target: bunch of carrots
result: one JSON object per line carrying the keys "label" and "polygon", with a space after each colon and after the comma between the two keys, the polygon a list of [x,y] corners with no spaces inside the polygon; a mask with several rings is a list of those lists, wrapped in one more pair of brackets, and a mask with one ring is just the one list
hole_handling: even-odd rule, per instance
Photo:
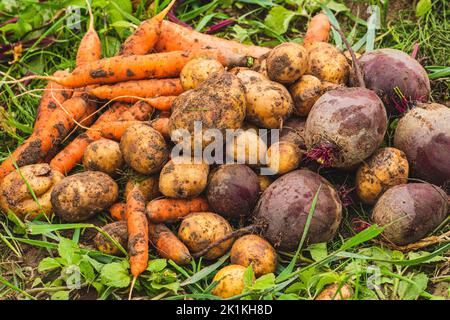
{"label": "bunch of carrots", "polygon": [[[168,139],[169,133],[167,115],[175,98],[183,92],[178,76],[184,65],[194,57],[205,56],[217,59],[225,66],[245,65],[248,57],[258,58],[268,53],[269,48],[246,45],[200,33],[165,20],[165,16],[177,0],[173,0],[165,9],[150,19],[142,22],[132,35],[124,42],[117,57],[101,58],[101,45],[99,37],[94,28],[94,19],[89,7],[90,19],[88,31],[81,40],[76,57],[76,66],[72,72],[58,71],[51,76],[35,76],[23,78],[19,81],[35,78],[49,80],[41,99],[33,132],[27,140],[13,152],[0,166],[0,180],[17,167],[38,163],[49,162],[52,169],[67,174],[80,162],[88,145],[94,141],[104,138],[119,140],[126,128],[140,121],[149,121],[155,108],[160,111],[160,117],[151,121],[152,126]],[[151,201],[146,208],[144,198],[137,184],[127,196],[126,203],[115,204],[109,211],[115,220],[126,220],[128,227],[128,249],[132,274],[135,280],[147,268],[148,260],[149,242],[155,246],[161,256],[183,263],[191,258],[185,245],[163,223],[179,220],[191,212],[208,210],[208,204],[204,198],[184,199],[159,199]],[[306,37],[307,41],[327,41],[329,29],[323,26],[326,17],[318,14],[312,21]],[[63,143],[76,128],[85,130],[61,150]],[[100,100],[109,100],[106,105],[100,106]]]}

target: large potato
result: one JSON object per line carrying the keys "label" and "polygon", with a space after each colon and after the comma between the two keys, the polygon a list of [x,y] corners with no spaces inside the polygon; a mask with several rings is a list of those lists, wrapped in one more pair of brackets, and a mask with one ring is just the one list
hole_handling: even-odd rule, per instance
{"label": "large potato", "polygon": [[[117,242],[124,248],[126,248],[128,240],[128,230],[126,221],[119,221],[110,223],[102,227],[102,230],[106,233],[113,239]],[[118,247],[111,241],[101,233],[99,231],[94,239],[94,243],[97,249],[102,252],[106,254],[115,255],[122,255],[122,253]]]}
{"label": "large potato", "polygon": [[161,193],[168,197],[179,198],[189,198],[198,196],[206,188],[209,171],[209,166],[205,163],[195,163],[194,159],[183,157],[178,157],[171,160],[165,165],[161,171],[159,181],[159,189]]}
{"label": "large potato", "polygon": [[188,90],[193,89],[197,87],[211,76],[216,73],[220,73],[225,71],[225,70],[221,63],[215,59],[211,58],[201,57],[203,58],[196,58],[189,61],[183,68],[180,74],[180,78],[181,84],[184,90]]}
{"label": "large potato", "polygon": [[215,276],[214,275],[213,282],[218,281],[217,286],[213,289],[211,293],[218,296],[223,299],[229,298],[242,293],[245,285],[244,282],[244,275],[246,268],[240,265],[229,265],[219,270]]}
{"label": "large potato", "polygon": [[[186,245],[189,249],[191,253],[196,253],[206,248],[210,244],[221,239],[232,232],[233,230],[230,224],[224,218],[217,214],[210,212],[199,212],[190,214],[183,220],[178,231],[178,236]],[[206,259],[211,260],[219,257],[225,254],[229,250],[233,243],[234,239],[230,239],[209,250],[203,257]]]}
{"label": "large potato", "polygon": [[92,217],[96,214],[107,209],[117,201],[118,197],[118,184],[108,175],[98,171],[86,171],[65,178],[56,184],[51,194],[51,201],[54,213],[67,222],[77,222],[84,221]]}
{"label": "large potato", "polygon": [[257,132],[256,130],[252,129],[242,130],[237,131],[236,135],[234,136],[232,141],[227,141],[226,148],[226,155],[228,159],[234,159],[237,163],[250,165],[251,166],[255,166],[259,165],[263,162],[267,149],[266,143]]}
{"label": "large potato", "polygon": [[313,75],[321,80],[338,84],[346,84],[348,81],[350,67],[344,54],[334,46],[328,43],[322,42],[315,42],[308,46],[309,62],[307,74]]}
{"label": "large potato", "polygon": [[[48,164],[35,164],[19,168],[20,172],[16,171],[10,173],[2,180],[0,180],[0,207],[5,214],[10,210],[22,219],[33,219],[42,213],[48,215],[51,213],[52,209],[50,198],[51,193],[55,185],[65,177],[57,171],[52,170]],[[39,202],[35,201],[30,190],[31,189]]]}
{"label": "large potato", "polygon": [[149,201],[154,199],[161,195],[159,191],[159,175],[145,176],[140,176],[138,175],[129,180],[126,185],[125,188],[124,198],[126,199],[129,192],[136,186],[141,192],[145,199],[145,201]]}
{"label": "large potato", "polygon": [[299,116],[306,117],[309,113],[311,109],[314,104],[323,93],[322,87],[322,83],[319,79],[314,76],[310,75],[304,75],[296,82],[289,88],[290,93],[293,99],[295,107],[294,109],[294,113]]}
{"label": "large potato", "polygon": [[144,174],[152,174],[158,172],[167,161],[169,154],[169,149],[163,137],[159,132],[152,128],[150,124],[141,123],[133,125],[126,129],[121,139],[120,146],[125,162],[133,169],[138,172]]}
{"label": "large potato", "polygon": [[292,83],[299,79],[308,69],[308,52],[306,48],[299,44],[286,42],[288,43],[283,43],[277,46],[270,51],[266,60],[266,65],[268,76],[272,81],[287,84]]}
{"label": "large potato", "polygon": [[83,164],[85,169],[89,171],[100,171],[106,173],[110,175],[115,175],[119,169],[121,169],[124,163],[123,157],[121,152],[119,143],[112,140],[104,139],[100,139],[89,144],[85,151],[83,158]]}

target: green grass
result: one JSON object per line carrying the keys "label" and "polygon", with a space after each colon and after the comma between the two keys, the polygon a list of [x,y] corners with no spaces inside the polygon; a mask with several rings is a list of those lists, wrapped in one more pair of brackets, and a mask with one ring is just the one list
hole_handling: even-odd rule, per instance
{"label": "green grass", "polygon": [[[448,291],[434,292],[438,284],[448,284],[449,243],[442,243],[418,252],[405,254],[391,250],[373,239],[382,231],[374,226],[357,234],[352,226],[353,217],[368,221],[370,213],[370,207],[355,205],[348,208],[338,234],[331,243],[300,247],[297,253],[279,252],[279,265],[275,274],[266,275],[253,282],[251,268],[246,271],[244,293],[236,298],[248,299],[312,299],[329,283],[349,284],[354,290],[353,299],[440,299],[449,295]],[[10,214],[8,218],[2,214],[0,218],[0,299],[73,299],[94,294],[100,299],[122,299],[127,298],[130,280],[128,261],[124,258],[105,255],[85,246],[85,240],[94,228],[89,224],[66,225],[57,221],[21,223]],[[381,5],[381,26],[372,33],[362,8],[359,17],[341,1],[328,2],[328,8],[346,34],[351,44],[361,52],[372,47],[392,47],[410,53],[415,43],[420,43],[419,58],[431,74],[434,100],[445,104],[449,97],[449,37],[447,16],[450,12],[448,2],[444,0],[432,1],[432,8],[417,19],[414,6],[401,6],[396,15],[388,14],[388,7],[399,2],[390,0]],[[8,8],[0,3],[1,23],[18,15],[24,23],[0,27],[0,44],[4,46],[16,42],[37,39],[32,46],[24,49],[14,62],[10,54],[0,61],[1,79],[19,78],[28,73],[51,74],[57,70],[74,67],[76,49],[84,32],[71,30],[67,24],[67,4],[74,3],[84,6],[84,1],[48,1],[39,3],[23,0],[19,8]],[[225,19],[235,19],[236,23],[221,30],[215,35],[247,43],[272,46],[284,41],[301,42],[309,18],[322,8],[318,2],[310,0],[274,1],[270,0],[212,1],[206,2],[186,0],[176,9],[178,17],[200,31],[205,31],[213,24]],[[212,263],[199,259],[183,267],[152,255],[152,260],[146,272],[140,277],[135,289],[135,295],[155,299],[215,299],[211,292],[216,283],[211,281],[215,271],[229,262],[226,256]],[[26,85],[2,85],[0,90],[0,162],[31,133],[41,90],[46,82],[36,80]],[[148,18],[170,1],[159,0],[153,8],[143,2],[133,11],[128,0],[93,0],[93,6],[96,27],[102,40],[103,56],[113,56],[138,21]],[[335,185],[352,184],[352,177],[336,175],[332,172],[323,172]],[[80,272],[80,289],[72,288],[74,271]],[[385,143],[390,146],[395,122],[393,118]],[[379,5],[380,1],[356,1],[364,9],[368,4]],[[82,14],[81,29],[86,31],[87,15]],[[448,220],[435,234],[449,231]],[[332,40],[337,46],[342,45],[340,38],[333,34]],[[53,40],[51,45],[42,45],[50,36]],[[101,217],[102,222],[108,220],[106,215]],[[312,202],[310,215],[315,209]]]}

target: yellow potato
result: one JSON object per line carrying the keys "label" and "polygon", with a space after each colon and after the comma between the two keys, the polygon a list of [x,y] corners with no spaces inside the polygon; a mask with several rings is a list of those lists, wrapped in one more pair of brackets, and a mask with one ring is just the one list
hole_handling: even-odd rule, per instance
{"label": "yellow potato", "polygon": [[268,149],[267,154],[267,164],[273,173],[278,174],[284,174],[293,170],[299,167],[302,156],[300,148],[295,144],[288,141],[281,141],[274,144]]}
{"label": "yellow potato", "polygon": [[89,144],[85,151],[83,158],[83,165],[86,170],[95,171],[100,171],[106,173],[110,175],[115,175],[119,169],[121,169],[124,163],[123,157],[120,149],[120,145],[116,141],[105,139],[100,139]]}
{"label": "yellow potato", "polygon": [[370,204],[374,204],[383,193],[390,188],[396,185],[407,183],[409,168],[408,162],[403,151],[395,148],[388,147],[386,148],[379,149],[375,154],[359,167],[356,176],[356,190],[359,197],[364,203]]}
{"label": "yellow potato", "polygon": [[213,58],[208,58],[204,57],[202,58],[196,58],[189,61],[183,68],[180,74],[180,81],[182,86],[184,90],[188,90],[196,88],[207,79],[214,74],[224,72],[225,70],[221,63]]}
{"label": "yellow potato", "polygon": [[323,81],[331,82],[337,84],[346,84],[348,81],[350,67],[344,54],[334,46],[328,43],[322,42],[315,42],[308,46],[309,60],[309,66],[307,74],[313,75]]}
{"label": "yellow potato", "polygon": [[308,52],[306,48],[299,44],[287,42],[277,46],[270,51],[266,60],[266,65],[268,77],[273,81],[285,84],[289,84],[294,82],[300,78],[308,69]]}
{"label": "yellow potato", "polygon": [[[116,222],[110,223],[102,227],[102,230],[108,234],[112,238],[119,243],[122,247],[126,249],[127,245],[128,237],[127,221],[118,221]],[[107,238],[99,232],[94,239],[94,243],[97,249],[102,252],[106,254],[115,255],[122,255],[122,253],[116,245]]]}
{"label": "yellow potato", "polygon": [[128,181],[125,187],[125,191],[124,196],[126,200],[128,194],[136,184],[142,193],[146,201],[152,200],[160,196],[159,187],[159,175],[154,175],[146,177],[147,176],[139,176],[139,175]]}
{"label": "yellow potato", "polygon": [[212,294],[216,295],[223,299],[229,298],[242,293],[245,285],[244,282],[244,275],[246,268],[240,265],[228,265],[219,270],[215,276],[214,275],[213,281],[219,281],[216,287],[212,290]]}
{"label": "yellow potato", "polygon": [[259,165],[263,160],[267,150],[266,144],[262,138],[258,135],[256,130],[253,129],[241,130],[234,138],[232,142],[226,144],[226,154],[230,159],[234,159],[238,163],[242,164],[255,165]]}
{"label": "yellow potato", "polygon": [[294,113],[299,116],[303,116],[306,117],[314,104],[321,95],[322,93],[322,83],[319,79],[314,76],[310,75],[304,75],[296,82],[291,86],[289,90],[293,99],[295,108]]}
{"label": "yellow potato", "polygon": [[338,284],[331,284],[324,288],[322,292],[314,299],[317,300],[341,300],[350,299],[352,296],[352,291],[349,285],[345,284],[341,286]]}
{"label": "yellow potato", "polygon": [[258,178],[261,192],[263,192],[269,187],[272,182],[272,180],[266,175],[258,175]]}

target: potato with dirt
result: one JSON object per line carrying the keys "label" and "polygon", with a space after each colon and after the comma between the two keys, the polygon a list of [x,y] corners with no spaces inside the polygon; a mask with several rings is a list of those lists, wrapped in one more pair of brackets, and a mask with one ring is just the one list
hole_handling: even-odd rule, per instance
{"label": "potato with dirt", "polygon": [[149,124],[144,123],[140,123],[131,126],[125,130],[120,142],[120,149],[123,155],[125,162],[134,170],[142,174],[150,175],[160,171],[163,166],[167,161],[169,156],[169,150],[163,136]]}
{"label": "potato with dirt", "polygon": [[[110,223],[102,227],[102,231],[106,233],[124,248],[127,248],[128,236],[127,221],[118,221],[116,222]],[[97,249],[98,250],[106,254],[115,255],[123,255],[122,251],[110,240],[102,234],[103,233],[98,232],[94,239],[94,243]]]}
{"label": "potato with dirt", "polygon": [[[10,173],[0,181],[0,208],[6,214],[10,210],[21,219],[26,220],[32,220],[41,214],[50,215],[52,211],[52,205],[50,199],[52,191],[55,185],[65,177],[59,171],[52,170],[48,164],[35,164],[22,167],[17,170]],[[35,201],[32,191],[37,198],[38,202]]]}
{"label": "potato with dirt", "polygon": [[[241,127],[245,118],[246,112],[244,87],[239,79],[234,75],[228,72],[224,72],[219,74],[215,74],[195,89],[187,91],[176,98],[173,104],[169,124],[171,139],[179,143],[185,142],[182,138],[188,138],[192,151],[196,144],[204,148],[214,140],[214,138],[204,133],[209,129],[218,129],[223,135],[226,129],[237,129]],[[195,125],[201,123],[201,133],[194,135]]]}
{"label": "potato with dirt", "polygon": [[210,292],[213,294],[223,299],[231,298],[232,297],[241,294],[245,286],[244,281],[244,275],[246,268],[240,265],[236,265],[232,264],[224,267],[218,271],[212,280],[213,282],[218,281],[217,286]]}
{"label": "potato with dirt", "polygon": [[404,152],[395,148],[388,147],[386,148],[381,148],[359,167],[356,176],[356,190],[359,198],[366,204],[375,204],[377,199],[388,189],[396,185],[407,183],[409,171],[409,165]]}
{"label": "potato with dirt", "polygon": [[385,228],[382,234],[386,240],[397,245],[407,245],[422,239],[440,225],[448,215],[450,209],[447,195],[443,190],[436,186],[428,183],[410,183],[395,186],[386,191],[377,202],[372,213],[372,220],[380,226]]}
{"label": "potato with dirt", "polygon": [[318,161],[322,166],[346,169],[352,169],[377,150],[383,140],[387,127],[387,118],[386,111],[382,102],[375,92],[361,87],[354,88],[344,88],[328,91],[317,100],[310,112],[306,121],[305,133],[306,143],[308,150],[307,157]]}
{"label": "potato with dirt", "polygon": [[212,173],[207,189],[207,199],[213,210],[215,212],[228,219],[233,219],[238,220],[242,218],[248,218],[252,211],[259,197],[260,189],[258,178],[256,174],[248,166],[240,164],[227,164],[219,167],[216,171]]}
{"label": "potato with dirt", "polygon": [[177,198],[191,198],[200,195],[206,187],[209,173],[209,166],[204,162],[186,157],[176,157],[168,162],[161,171],[159,181],[159,189],[162,194],[168,197]]}
{"label": "potato with dirt", "polygon": [[123,167],[124,163],[123,157],[121,152],[119,143],[112,140],[106,139],[100,139],[89,144],[85,151],[83,158],[83,164],[85,169],[89,171],[100,171],[108,174],[112,176],[117,175],[118,171]]}
{"label": "potato with dirt", "polygon": [[[209,212],[199,212],[197,213],[192,213],[185,217],[180,226],[178,232],[178,236],[182,242],[186,245],[191,253],[197,253],[201,251],[211,244],[221,239],[230,234],[233,230],[230,224],[221,216],[215,213]],[[229,239],[207,251],[203,257],[208,260],[213,260],[225,254],[231,247],[235,239]]]}
{"label": "potato with dirt", "polygon": [[159,174],[148,176],[141,175],[135,174],[127,183],[125,187],[124,198],[126,199],[129,192],[136,186],[141,192],[144,197],[145,201],[150,201],[162,195],[159,191]]}
{"label": "potato with dirt", "polygon": [[277,46],[270,51],[267,57],[266,62],[267,73],[270,80],[285,84],[291,84],[300,78],[308,69],[308,52],[306,48],[299,44],[290,42],[286,42]]}
{"label": "potato with dirt", "polygon": [[260,191],[263,192],[268,188],[273,181],[268,175],[263,175],[259,174],[258,176],[258,180],[260,188]]}
{"label": "potato with dirt", "polygon": [[54,213],[65,221],[70,222],[79,222],[84,221],[107,209],[117,202],[119,189],[117,183],[108,175],[102,172],[96,171],[87,171],[69,176],[63,179],[56,184],[51,193],[51,201]]}
{"label": "potato with dirt", "polygon": [[252,166],[258,166],[264,163],[264,157],[267,150],[267,146],[265,141],[258,133],[255,129],[251,128],[246,130],[240,130],[236,131],[234,136],[232,137],[232,141],[227,141],[226,146],[226,153],[227,159],[233,160],[238,163],[242,164],[246,164]]}
{"label": "potato with dirt", "polygon": [[301,150],[299,146],[289,141],[279,141],[279,142],[272,144],[267,151],[266,158],[266,162],[269,169],[273,174],[284,174],[294,170],[298,168],[300,164],[302,158],[302,154]]}
{"label": "potato with dirt", "polygon": [[321,291],[315,299],[316,300],[344,300],[349,299],[352,297],[353,293],[351,287],[347,284],[345,284],[341,285],[336,283],[327,286]]}
{"label": "potato with dirt", "polygon": [[294,113],[299,116],[304,117],[308,115],[311,109],[315,102],[319,99],[323,92],[322,83],[319,79],[314,76],[310,75],[303,75],[299,80],[290,86],[289,91],[293,99],[294,105]]}
{"label": "potato with dirt", "polygon": [[309,58],[307,74],[312,75],[323,81],[325,81],[337,84],[345,84],[348,82],[350,67],[344,54],[334,46],[325,42],[315,42],[307,46]]}
{"label": "potato with dirt", "polygon": [[191,60],[185,65],[181,71],[180,76],[180,81],[182,86],[184,90],[188,90],[197,88],[198,86],[210,77],[215,74],[224,72],[225,70],[221,63],[215,59],[211,58],[204,57],[202,58],[196,58]]}
{"label": "potato with dirt", "polygon": [[230,260],[232,264],[243,265],[241,266],[247,267],[251,265],[256,277],[262,276],[262,275],[275,272],[277,264],[277,255],[275,250],[270,243],[263,238],[257,235],[244,235],[236,240],[231,249],[230,256]]}
{"label": "potato with dirt", "polygon": [[315,194],[320,190],[314,213],[309,228],[306,243],[310,244],[330,241],[336,233],[342,218],[342,205],[337,192],[329,182],[318,174],[308,170],[296,170],[280,177],[267,188],[261,196],[255,210],[254,218],[255,224],[265,226],[262,236],[274,246],[284,250],[292,251],[296,249],[304,230],[307,217]]}
{"label": "potato with dirt", "polygon": [[435,103],[428,103],[424,104],[418,103],[416,107],[407,112],[400,120],[396,129],[394,137],[394,146],[405,153],[410,165],[412,176],[437,185],[443,185],[450,182],[450,110],[447,106]]}

